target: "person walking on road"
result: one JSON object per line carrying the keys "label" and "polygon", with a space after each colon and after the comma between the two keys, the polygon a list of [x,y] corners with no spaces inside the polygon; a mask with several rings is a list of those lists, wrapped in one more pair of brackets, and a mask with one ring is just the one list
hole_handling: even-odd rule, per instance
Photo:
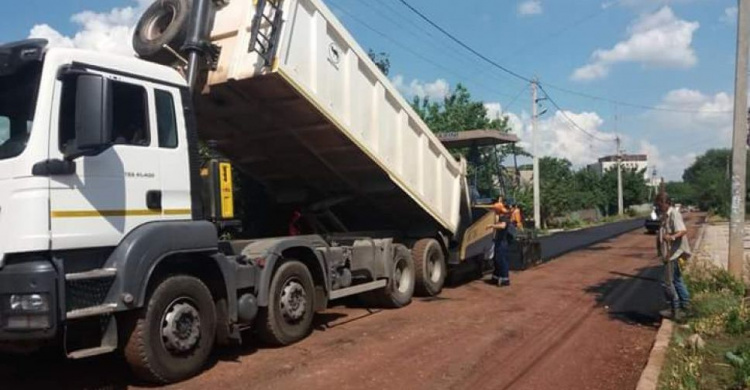
{"label": "person walking on road", "polygon": [[496,222],[487,226],[487,229],[494,229],[494,269],[491,282],[501,287],[510,286],[509,271],[509,249],[513,232],[515,228],[510,220],[507,206],[503,205],[502,198],[496,203],[497,207],[493,207],[496,213]]}
{"label": "person walking on road", "polygon": [[661,228],[659,233],[661,258],[664,264],[663,288],[670,308],[660,312],[661,316],[677,320],[681,320],[690,308],[690,294],[683,280],[680,262],[688,260],[691,256],[686,227],[680,211],[672,205],[672,200],[663,192],[657,198],[657,206],[663,215]]}

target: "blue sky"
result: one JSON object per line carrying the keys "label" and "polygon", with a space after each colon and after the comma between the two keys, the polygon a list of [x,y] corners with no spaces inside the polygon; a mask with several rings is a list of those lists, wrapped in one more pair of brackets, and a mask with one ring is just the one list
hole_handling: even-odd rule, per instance
{"label": "blue sky", "polygon": [[[579,167],[615,150],[613,141],[615,130],[623,139],[626,152],[647,152],[652,164],[668,179],[679,179],[683,169],[708,148],[729,146],[731,119],[736,28],[731,9],[737,2],[724,0],[464,0],[460,2],[443,0],[407,0],[411,4],[466,43],[497,62],[527,77],[537,76],[554,101],[565,111],[564,115],[548,102],[543,102],[548,111],[540,120],[540,154],[568,158]],[[325,0],[363,47],[390,53],[392,80],[405,95],[426,95],[438,100],[458,83],[464,83],[476,99],[484,101],[492,114],[510,115],[515,130],[524,141],[530,140],[529,126],[530,96],[526,83],[508,76],[466,52],[407,10],[398,0]],[[11,41],[32,35],[46,37],[58,45],[77,46],[129,54],[129,30],[148,0],[84,0],[70,1],[30,0],[5,4],[7,17],[0,26],[0,41]],[[567,93],[554,88],[560,87],[620,102],[691,112],[653,111]],[[595,139],[574,128],[567,118],[593,135]]]}

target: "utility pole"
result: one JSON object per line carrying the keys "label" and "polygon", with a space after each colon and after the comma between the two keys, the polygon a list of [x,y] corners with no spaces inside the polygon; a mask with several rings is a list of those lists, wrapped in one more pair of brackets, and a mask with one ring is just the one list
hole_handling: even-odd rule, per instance
{"label": "utility pole", "polygon": [[617,151],[617,170],[618,202],[618,215],[623,215],[624,211],[623,196],[622,175],[622,171],[621,167],[622,157],[621,141],[619,136],[616,137]]}
{"label": "utility pole", "polygon": [[537,79],[534,79],[531,84],[532,94],[532,142],[533,164],[533,179],[534,219],[535,227],[537,230],[541,228],[540,203],[540,174],[539,169],[538,146],[537,123],[537,97],[538,83]]}
{"label": "utility pole", "polygon": [[745,219],[746,172],[746,164],[748,125],[746,115],[748,106],[747,95],[748,87],[747,80],[749,47],[748,40],[750,33],[750,0],[738,0],[738,28],[736,62],[734,113],[732,151],[731,191],[730,226],[728,265],[730,274],[743,281],[744,246],[743,242]]}

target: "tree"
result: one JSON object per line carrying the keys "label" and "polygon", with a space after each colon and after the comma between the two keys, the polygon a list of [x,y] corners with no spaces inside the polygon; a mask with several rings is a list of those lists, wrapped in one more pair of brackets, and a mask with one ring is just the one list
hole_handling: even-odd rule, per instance
{"label": "tree", "polygon": [[374,50],[370,49],[368,51],[368,55],[375,64],[381,71],[384,75],[388,76],[390,69],[390,57],[388,53],[382,52],[376,53]]}
{"label": "tree", "polygon": [[574,173],[574,200],[573,202],[575,209],[595,208],[603,212],[607,209],[608,205],[606,196],[606,192],[602,184],[602,176],[593,169],[583,168]]}
{"label": "tree", "polygon": [[[625,208],[630,206],[643,204],[649,202],[648,195],[649,191],[644,177],[645,169],[640,170],[623,168],[622,173],[623,199],[623,204]],[[617,168],[613,167],[605,172],[602,177],[601,185],[604,190],[606,202],[605,212],[610,215],[618,213],[617,174]]]}
{"label": "tree", "polygon": [[540,196],[542,200],[540,207],[541,217],[544,224],[548,226],[552,218],[564,215],[566,213],[572,211],[576,203],[573,198],[574,190],[574,182],[572,169],[572,165],[569,160],[550,157],[543,157],[539,159],[540,181]]}
{"label": "tree", "polygon": [[731,164],[731,151],[728,149],[713,149],[708,151],[703,155],[698,157],[694,163],[686,169],[683,175],[683,180],[693,191],[693,199],[701,209],[708,210],[713,210],[721,215],[728,216],[729,212],[730,198],[730,180],[729,176]]}
{"label": "tree", "polygon": [[689,205],[698,205],[695,190],[689,183],[685,182],[667,182],[665,185],[665,189],[667,193],[675,202],[684,204]]}

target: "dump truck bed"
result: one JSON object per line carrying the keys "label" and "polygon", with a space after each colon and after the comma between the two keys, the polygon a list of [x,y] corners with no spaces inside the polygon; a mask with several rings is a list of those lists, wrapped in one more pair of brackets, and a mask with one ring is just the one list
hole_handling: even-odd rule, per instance
{"label": "dump truck bed", "polygon": [[[411,232],[429,228],[455,233],[458,229],[464,167],[451,155],[320,0],[285,0],[281,2],[282,22],[275,32],[272,28],[275,12],[272,6],[264,8],[267,18],[254,19],[257,7],[248,1],[234,1],[218,13],[211,40],[222,48],[216,71],[210,73],[206,90],[198,103],[201,138],[216,141],[218,149],[242,171],[263,183],[276,202],[303,205],[327,200],[349,230],[395,229]],[[260,36],[279,36],[268,62],[251,29],[259,23]]]}

